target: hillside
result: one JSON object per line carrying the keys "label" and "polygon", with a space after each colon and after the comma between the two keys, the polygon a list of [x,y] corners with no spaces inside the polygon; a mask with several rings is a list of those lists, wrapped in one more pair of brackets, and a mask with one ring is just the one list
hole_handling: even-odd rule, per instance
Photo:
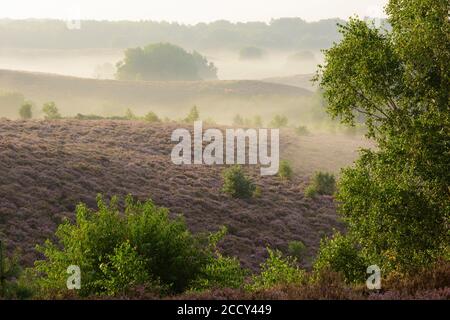
{"label": "hillside", "polygon": [[[111,115],[118,115],[123,113],[126,108],[131,107],[135,112],[143,114],[151,110],[172,118],[180,116],[180,112],[186,112],[196,103],[205,116],[219,116],[231,119],[238,111],[243,114],[254,115],[255,111],[264,116],[273,113],[275,104],[280,111],[288,113],[298,108],[313,94],[307,90],[291,86],[252,80],[192,81],[167,81],[163,82],[100,80],[57,75],[53,74],[6,70],[0,70],[0,91],[19,92],[38,105],[48,101],[55,101],[64,115],[74,116],[78,113],[93,113]],[[12,113],[17,116],[17,111],[13,109]]]}
{"label": "hillside", "polygon": [[[97,193],[122,196],[129,193],[141,199],[151,198],[159,205],[169,207],[173,215],[183,213],[190,228],[194,231],[216,230],[225,224],[230,232],[221,246],[225,253],[238,256],[246,267],[256,268],[263,259],[267,245],[286,250],[289,241],[302,240],[308,248],[307,256],[312,257],[316,251],[321,237],[331,233],[334,228],[341,229],[342,225],[338,222],[332,197],[322,196],[315,199],[305,198],[303,191],[311,172],[318,169],[336,172],[341,166],[349,165],[356,156],[355,150],[360,146],[368,146],[367,142],[359,138],[329,135],[295,136],[291,131],[283,131],[281,137],[281,158],[293,161],[296,174],[292,182],[282,182],[276,177],[260,177],[258,169],[254,167],[246,169],[261,187],[262,195],[260,199],[244,200],[232,199],[220,192],[222,182],[220,166],[176,166],[171,163],[170,154],[173,144],[170,140],[171,131],[180,126],[176,124],[160,124],[150,125],[144,122],[122,121],[82,121],[72,120],[50,121],[20,121],[0,120],[0,231],[7,240],[8,250],[22,248],[24,261],[30,264],[36,257],[33,247],[52,235],[56,227],[64,217],[72,218],[76,204],[82,201],[93,207]],[[311,261],[305,260],[304,265],[308,266]]]}

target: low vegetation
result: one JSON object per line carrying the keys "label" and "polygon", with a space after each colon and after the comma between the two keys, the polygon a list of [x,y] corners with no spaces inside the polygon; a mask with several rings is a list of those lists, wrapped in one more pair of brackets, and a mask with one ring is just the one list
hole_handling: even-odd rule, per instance
{"label": "low vegetation", "polygon": [[234,165],[223,171],[223,183],[222,192],[226,193],[235,198],[240,198],[242,199],[251,198],[254,194],[256,190],[256,187],[249,177],[246,176],[241,166],[239,165]]}
{"label": "low vegetation", "polygon": [[336,180],[333,174],[325,172],[317,171],[313,176],[309,184],[305,190],[305,194],[309,197],[313,197],[317,195],[333,195],[336,190]]}

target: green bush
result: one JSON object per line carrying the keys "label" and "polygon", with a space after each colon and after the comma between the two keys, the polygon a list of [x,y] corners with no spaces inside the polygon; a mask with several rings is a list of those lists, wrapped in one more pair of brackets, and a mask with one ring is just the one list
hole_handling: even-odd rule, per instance
{"label": "green bush", "polygon": [[26,103],[22,104],[19,110],[19,114],[21,118],[22,119],[31,119],[32,117],[32,103],[28,102],[24,102]]}
{"label": "green bush", "polygon": [[336,181],[334,175],[324,172],[319,171],[314,174],[312,180],[308,186],[305,190],[305,195],[309,197],[313,197],[317,194],[322,195],[333,195],[336,190]]}
{"label": "green bush", "polygon": [[358,249],[350,237],[341,235],[340,233],[336,233],[331,239],[324,239],[321,241],[320,248],[313,267],[315,274],[318,275],[329,270],[336,272],[342,273],[348,283],[355,283],[364,282],[366,277],[366,270],[369,265],[363,257]]}
{"label": "green bush", "polygon": [[144,120],[151,123],[160,122],[161,122],[161,121],[157,115],[153,112],[149,111],[151,112],[149,112],[145,115]]}
{"label": "green bush", "polygon": [[48,102],[43,105],[43,109],[42,110],[45,115],[45,119],[49,120],[60,119],[61,119],[61,116],[55,103],[53,102]]}
{"label": "green bush", "polygon": [[188,123],[192,123],[199,120],[200,117],[199,114],[197,107],[198,106],[193,106],[190,111],[186,118],[185,117],[184,122]]}
{"label": "green bush", "polygon": [[193,290],[203,290],[219,288],[232,288],[237,289],[243,287],[245,279],[249,274],[248,270],[242,268],[238,259],[236,258],[226,257],[219,254],[217,258],[213,260],[210,264],[206,265],[200,278],[193,283]]}
{"label": "green bush", "polygon": [[272,120],[269,125],[272,128],[283,128],[288,126],[288,118],[285,116],[276,115]]}
{"label": "green bush", "polygon": [[241,166],[239,165],[235,165],[223,171],[223,177],[224,181],[222,191],[230,195],[235,198],[251,198],[256,190],[256,187],[252,181],[245,175]]}
{"label": "green bush", "polygon": [[66,292],[66,270],[69,265],[78,265],[82,273],[80,296],[112,294],[118,294],[125,290],[138,285],[153,289],[160,285],[170,292],[181,292],[188,288],[191,282],[199,278],[205,268],[214,259],[214,248],[206,236],[191,234],[182,218],[170,219],[168,210],[154,205],[153,201],[140,202],[126,197],[124,214],[120,212],[116,197],[111,199],[109,206],[98,196],[98,211],[89,210],[83,203],[77,206],[75,223],[65,222],[58,227],[56,235],[59,241],[55,244],[47,240],[44,246],[38,246],[38,251],[45,256],[44,260],[36,261],[34,271],[39,289],[43,294],[47,291]]}
{"label": "green bush", "polygon": [[289,255],[298,259],[298,260],[302,259],[306,251],[306,247],[304,243],[300,241],[290,241],[288,245],[288,249]]}
{"label": "green bush", "polygon": [[282,179],[287,180],[291,180],[293,176],[293,170],[290,164],[287,160],[283,160],[280,162],[278,176]]}
{"label": "green bush", "polygon": [[269,256],[264,263],[261,264],[261,271],[259,275],[253,276],[252,281],[246,288],[251,291],[271,288],[278,285],[282,285],[301,284],[305,279],[305,271],[298,267],[296,259],[291,257],[283,257],[282,253],[278,250],[272,250],[268,247],[267,249]]}

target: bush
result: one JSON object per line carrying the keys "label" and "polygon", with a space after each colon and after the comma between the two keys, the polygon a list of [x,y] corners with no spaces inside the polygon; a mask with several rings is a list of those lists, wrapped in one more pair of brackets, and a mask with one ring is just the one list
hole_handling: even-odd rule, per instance
{"label": "bush", "polygon": [[42,110],[45,115],[45,119],[49,120],[60,119],[61,119],[61,116],[55,103],[53,102],[48,102],[43,105],[43,109]]}
{"label": "bush", "polygon": [[298,259],[299,260],[301,260],[303,257],[306,251],[306,247],[304,243],[300,241],[290,241],[288,245],[288,249],[289,255]]}
{"label": "bush", "polygon": [[288,123],[288,118],[285,116],[276,115],[272,120],[269,125],[272,128],[282,128],[287,127]]}
{"label": "bush", "polygon": [[365,281],[367,268],[370,264],[365,260],[351,238],[337,233],[330,239],[323,239],[321,242],[319,251],[313,268],[317,276],[328,271],[332,271],[342,273],[347,283],[357,283]]}
{"label": "bush", "polygon": [[26,102],[20,107],[19,112],[19,114],[22,120],[23,119],[31,119],[32,117],[32,103],[28,102]]}
{"label": "bush", "polygon": [[66,292],[66,270],[69,265],[78,265],[82,273],[80,296],[112,294],[120,294],[134,286],[140,285],[153,290],[161,285],[170,292],[181,292],[189,287],[190,283],[199,277],[214,257],[214,248],[206,236],[191,234],[182,218],[170,219],[168,210],[157,206],[150,200],[143,203],[134,200],[130,197],[126,198],[124,214],[120,212],[116,198],[112,198],[108,205],[98,196],[98,211],[89,210],[83,203],[77,206],[75,223],[65,222],[58,227],[56,235],[59,241],[55,244],[47,240],[44,246],[38,246],[38,251],[45,255],[45,260],[36,261],[34,271],[41,294],[51,291],[62,293]]}
{"label": "bush", "polygon": [[322,195],[333,195],[336,190],[336,181],[334,175],[324,172],[319,172],[315,173],[309,185],[305,190],[305,195],[309,197],[313,197],[317,194]]}
{"label": "bush", "polygon": [[223,177],[224,181],[222,191],[230,195],[235,198],[251,198],[256,190],[256,187],[252,181],[247,177],[245,175],[241,166],[239,165],[235,165],[223,171]]}
{"label": "bush", "polygon": [[281,285],[300,284],[305,280],[305,271],[298,267],[296,259],[291,257],[284,257],[280,251],[267,248],[269,256],[264,263],[261,264],[261,270],[260,274],[253,277],[251,282],[247,287],[248,290],[252,291],[264,289],[269,289],[275,286]]}
{"label": "bush", "polygon": [[233,126],[237,126],[239,127],[244,126],[244,121],[243,117],[238,114],[233,118]]}
{"label": "bush", "polygon": [[130,120],[136,120],[137,118],[137,117],[130,108],[127,108],[126,112],[125,113],[125,119]]}
{"label": "bush", "polygon": [[151,123],[160,122],[161,122],[161,121],[157,115],[153,112],[149,111],[151,112],[149,112],[145,115],[144,120]]}
{"label": "bush", "polygon": [[282,160],[280,163],[278,175],[281,179],[287,180],[291,180],[293,175],[293,170],[289,162],[285,160]]}
{"label": "bush", "polygon": [[184,122],[188,123],[192,123],[199,120],[199,113],[197,107],[198,106],[193,106],[186,118],[185,117]]}
{"label": "bush", "polygon": [[238,259],[229,257],[225,257],[219,254],[217,259],[214,259],[211,264],[206,265],[202,277],[193,283],[193,290],[201,290],[223,288],[230,288],[237,289],[243,287],[244,281],[249,273],[247,270],[242,268]]}

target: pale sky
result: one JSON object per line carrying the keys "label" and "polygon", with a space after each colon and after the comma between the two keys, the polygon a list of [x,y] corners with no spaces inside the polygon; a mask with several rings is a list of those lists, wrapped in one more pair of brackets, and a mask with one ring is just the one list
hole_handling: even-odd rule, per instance
{"label": "pale sky", "polygon": [[388,0],[121,0],[3,0],[0,12],[0,18],[22,19],[26,18],[83,19],[106,20],[148,20],[177,22],[191,24],[202,22],[209,22],[222,19],[235,22],[258,21],[268,21],[272,18],[287,17],[299,17],[309,21],[316,21],[322,19],[338,17],[345,19],[352,15],[376,17],[384,17],[383,8]]}

